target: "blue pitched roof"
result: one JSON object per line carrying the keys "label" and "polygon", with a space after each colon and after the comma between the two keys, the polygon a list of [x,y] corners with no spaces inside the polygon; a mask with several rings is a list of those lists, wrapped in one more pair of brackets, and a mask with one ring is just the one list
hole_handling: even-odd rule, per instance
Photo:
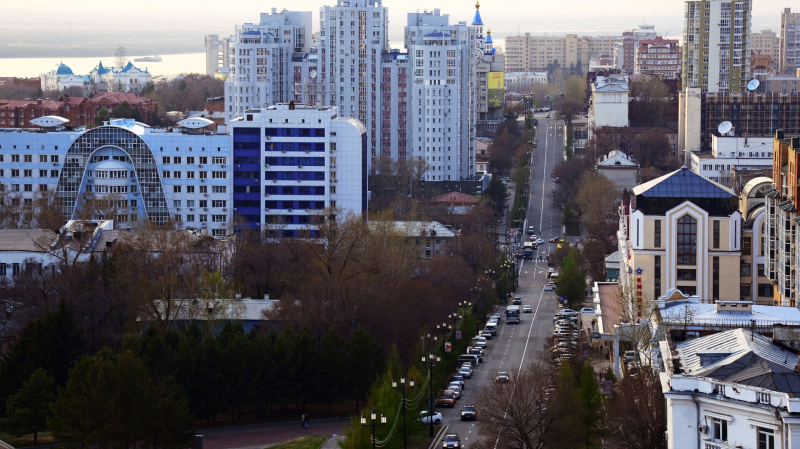
{"label": "blue pitched roof", "polygon": [[112,71],[110,70],[112,69],[105,68],[102,63],[102,61],[100,61],[98,66],[97,69],[98,74],[106,74]]}
{"label": "blue pitched roof", "polygon": [[66,66],[65,64],[61,63],[58,67],[56,73],[58,75],[73,75],[73,72],[70,67]]}
{"label": "blue pitched roof", "polygon": [[485,43],[493,43],[493,41],[490,34],[487,34],[487,36],[485,40]]}
{"label": "blue pitched roof", "polygon": [[649,198],[710,198],[727,199],[735,196],[733,191],[719,184],[701,176],[691,171],[685,165],[682,168],[673,172],[640,185],[633,188],[633,193],[638,196],[639,195]]}
{"label": "blue pitched roof", "polygon": [[482,19],[478,9],[477,11],[477,8],[473,19],[472,25],[483,25]]}

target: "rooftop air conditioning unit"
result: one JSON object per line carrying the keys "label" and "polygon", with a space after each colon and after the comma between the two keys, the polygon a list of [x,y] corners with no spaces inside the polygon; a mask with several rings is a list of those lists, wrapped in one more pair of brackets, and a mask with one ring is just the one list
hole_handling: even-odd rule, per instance
{"label": "rooftop air conditioning unit", "polygon": [[277,183],[277,179],[273,179],[273,183]]}
{"label": "rooftop air conditioning unit", "polygon": [[191,207],[190,206],[189,211],[194,211],[194,209],[195,208]]}
{"label": "rooftop air conditioning unit", "polygon": [[270,168],[270,164],[265,164],[265,168]]}
{"label": "rooftop air conditioning unit", "polygon": [[335,166],[337,165],[334,164],[330,165],[331,170],[332,169],[334,169],[337,167]]}
{"label": "rooftop air conditioning unit", "polygon": [[288,209],[289,212],[293,212],[293,209],[291,208]]}
{"label": "rooftop air conditioning unit", "polygon": [[208,197],[209,196],[206,192],[204,195],[204,197]]}
{"label": "rooftop air conditioning unit", "polygon": [[265,136],[265,140],[271,140],[271,136]]}
{"label": "rooftop air conditioning unit", "polygon": [[308,154],[310,153],[310,150],[305,150],[305,153]]}
{"label": "rooftop air conditioning unit", "polygon": [[[222,168],[226,168],[226,164],[222,164]],[[238,165],[237,164],[237,168],[239,168],[242,166]]]}
{"label": "rooftop air conditioning unit", "polygon": [[222,210],[223,212],[227,212],[227,208],[223,208]]}
{"label": "rooftop air conditioning unit", "polygon": [[699,432],[703,433],[704,434],[708,433],[709,429],[709,426],[707,425],[699,425],[698,428]]}
{"label": "rooftop air conditioning unit", "polygon": [[179,211],[182,209],[179,207],[177,207],[176,210]]}
{"label": "rooftop air conditioning unit", "polygon": [[207,212],[208,210],[208,208],[203,208],[203,210]]}
{"label": "rooftop air conditioning unit", "polygon": [[202,168],[205,166],[202,164],[197,165],[201,168]]}
{"label": "rooftop air conditioning unit", "polygon": [[58,166],[59,164],[57,162],[53,162],[53,166]]}
{"label": "rooftop air conditioning unit", "polygon": [[91,179],[87,179],[87,183],[91,183],[94,181]]}
{"label": "rooftop air conditioning unit", "polygon": [[297,167],[302,169],[304,167],[301,165],[297,165],[299,166]]}
{"label": "rooftop air conditioning unit", "polygon": [[282,153],[286,153],[286,150],[281,150]]}
{"label": "rooftop air conditioning unit", "polygon": [[202,227],[206,227],[208,225],[206,224],[208,223],[204,222],[200,224]]}
{"label": "rooftop air conditioning unit", "polygon": [[265,197],[269,197],[271,195],[269,193],[265,193]]}
{"label": "rooftop air conditioning unit", "polygon": [[[236,167],[237,168],[241,168],[241,165],[237,164]],[[225,165],[222,165],[223,168],[225,168]]]}
{"label": "rooftop air conditioning unit", "polygon": [[202,182],[206,182],[206,178],[202,178],[201,181]]}

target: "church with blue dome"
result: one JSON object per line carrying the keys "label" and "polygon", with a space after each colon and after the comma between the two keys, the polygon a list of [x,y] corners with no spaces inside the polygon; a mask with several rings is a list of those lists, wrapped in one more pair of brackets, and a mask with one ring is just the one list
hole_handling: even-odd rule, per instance
{"label": "church with blue dome", "polygon": [[71,87],[79,87],[83,89],[85,94],[118,90],[137,93],[146,85],[152,81],[152,76],[147,69],[139,69],[130,62],[123,67],[117,68],[104,66],[101,60],[98,64],[88,75],[76,75],[69,66],[61,62],[51,71],[40,76],[41,86],[42,91],[63,91]]}
{"label": "church with blue dome", "polygon": [[475,5],[475,11],[471,26],[475,27],[477,32],[477,80],[478,86],[477,111],[478,115],[477,122],[477,136],[482,137],[492,137],[503,118],[502,113],[505,105],[504,94],[504,73],[505,69],[504,56],[497,53],[494,47],[491,31],[488,26],[484,34],[484,22],[480,13],[480,4],[478,0]]}

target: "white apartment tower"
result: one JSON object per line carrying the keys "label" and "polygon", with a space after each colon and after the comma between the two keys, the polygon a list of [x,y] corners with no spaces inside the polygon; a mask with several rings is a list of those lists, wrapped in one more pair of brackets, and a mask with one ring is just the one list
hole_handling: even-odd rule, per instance
{"label": "white apartment tower", "polygon": [[750,35],[752,3],[748,0],[686,0],[685,5],[683,40],[684,47],[683,56],[683,86],[688,88],[699,87],[705,92],[736,92],[743,91],[750,77]]}
{"label": "white apartment tower", "polygon": [[463,22],[453,25],[449,24],[449,16],[441,14],[437,8],[430,12],[408,13],[408,24],[405,30],[405,42],[413,72],[408,103],[408,142],[413,159],[426,161],[427,170],[424,176],[424,181],[439,181],[471,179],[475,171],[476,81],[478,54],[478,36],[483,34],[482,25],[470,26]]}
{"label": "white apartment tower", "polygon": [[781,15],[781,20],[780,39],[778,61],[779,70],[781,74],[789,73],[794,75],[796,69],[800,68],[800,13],[792,13],[790,8],[785,8]]}
{"label": "white apartment tower", "polygon": [[388,11],[386,7],[381,6],[381,0],[338,0],[336,6],[324,6],[320,8],[320,41],[318,53],[319,67],[317,76],[321,78],[321,82],[330,86],[326,105],[336,106],[341,115],[356,118],[367,127],[370,153],[370,161],[379,154],[380,137],[379,122],[380,103],[378,98],[381,55],[389,51],[388,34]]}
{"label": "white apartment tower", "polygon": [[258,24],[247,23],[237,28],[236,33],[231,39],[229,53],[229,62],[230,72],[225,84],[226,108],[225,114],[227,122],[244,114],[245,110],[252,107],[264,107],[281,102],[287,102],[294,98],[294,80],[290,75],[290,69],[294,53],[307,52],[312,39],[312,12],[277,11],[274,7],[271,13],[262,13]]}

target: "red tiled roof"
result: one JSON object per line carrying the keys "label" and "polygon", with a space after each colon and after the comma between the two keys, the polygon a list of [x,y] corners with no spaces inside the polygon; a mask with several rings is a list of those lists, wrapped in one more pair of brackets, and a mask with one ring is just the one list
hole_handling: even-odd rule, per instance
{"label": "red tiled roof", "polygon": [[8,109],[15,108],[24,108],[30,105],[39,106],[43,107],[49,110],[58,110],[62,103],[51,100],[42,100],[42,103],[38,105],[37,100],[0,100],[0,108]]}
{"label": "red tiled roof", "polygon": [[456,192],[454,191],[433,197],[431,201],[433,202],[452,203],[478,203],[478,198],[475,196],[463,193],[464,192]]}
{"label": "red tiled roof", "polygon": [[95,103],[100,103],[105,99],[107,103],[120,104],[126,101],[131,105],[151,104],[153,102],[148,98],[140,96],[134,93],[120,92],[116,91],[114,92],[106,92],[95,96],[90,100]]}
{"label": "red tiled roof", "polygon": [[224,106],[224,102],[220,101],[207,101],[205,107],[206,110],[210,112],[225,112]]}

